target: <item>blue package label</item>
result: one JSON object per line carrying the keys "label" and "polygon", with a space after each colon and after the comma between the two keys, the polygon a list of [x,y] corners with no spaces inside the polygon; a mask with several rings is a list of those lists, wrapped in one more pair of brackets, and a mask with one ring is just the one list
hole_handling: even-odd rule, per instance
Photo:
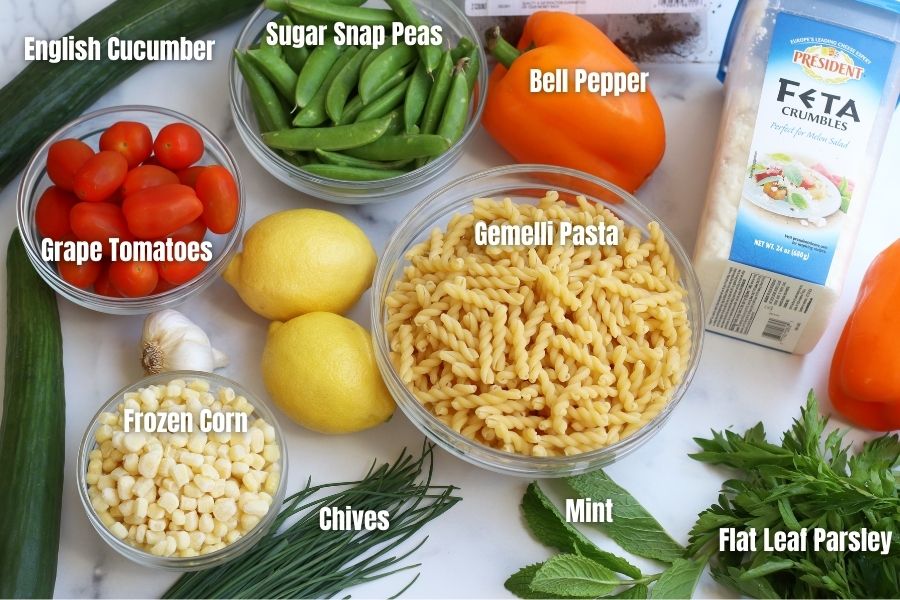
{"label": "blue package label", "polygon": [[863,172],[867,146],[872,133],[894,50],[893,43],[867,34],[788,13],[780,13],[775,22],[772,41],[730,253],[730,260],[824,286],[848,212],[852,210],[854,185]]}

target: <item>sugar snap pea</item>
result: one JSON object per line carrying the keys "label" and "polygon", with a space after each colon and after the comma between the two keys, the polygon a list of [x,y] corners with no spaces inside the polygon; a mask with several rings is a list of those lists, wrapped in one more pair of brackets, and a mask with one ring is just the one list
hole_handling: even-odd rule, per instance
{"label": "sugar snap pea", "polygon": [[313,18],[333,23],[338,22],[355,25],[383,25],[389,27],[399,18],[393,11],[382,9],[352,6],[344,6],[320,0],[286,0],[291,14],[298,13]]}
{"label": "sugar snap pea", "polygon": [[358,92],[365,105],[376,98],[375,92],[394,74],[416,59],[416,50],[410,46],[402,45],[396,45],[388,48],[376,58],[361,72],[358,87]]}
{"label": "sugar snap pea", "polygon": [[449,51],[444,51],[439,68],[425,106],[420,127],[422,133],[427,134],[434,133],[438,126],[450,87],[452,76],[453,65]]}
{"label": "sugar snap pea", "polygon": [[452,145],[461,138],[467,121],[470,95],[468,87],[466,72],[468,64],[468,58],[463,58],[455,66],[451,84],[443,110],[442,115],[437,131],[437,135],[446,138]]}
{"label": "sugar snap pea", "polygon": [[339,120],[334,123],[340,125],[354,122],[361,111],[364,107],[361,98],[357,95],[348,101],[343,108]]}
{"label": "sugar snap pea", "polygon": [[364,107],[357,117],[356,121],[362,121],[383,116],[399,106],[403,103],[410,81],[408,77],[386,93],[372,101]]}
{"label": "sugar snap pea", "polygon": [[470,95],[473,93],[475,85],[477,81],[479,72],[481,67],[479,54],[477,48],[473,47],[469,52],[467,56],[468,60],[468,64],[466,66],[466,75],[468,91]]}
{"label": "sugar snap pea", "polygon": [[[413,4],[410,0],[385,0],[388,5],[396,14],[404,24],[420,28],[427,25],[420,12]],[[439,46],[431,45],[418,45],[417,50],[422,61],[425,65],[426,72],[430,74],[438,67],[441,56],[441,51]]]}
{"label": "sugar snap pea", "polygon": [[343,69],[359,52],[358,48],[350,46],[344,51],[333,64],[321,86],[303,109],[298,112],[293,121],[294,125],[300,127],[313,127],[323,124],[328,118],[326,107],[327,93],[335,79]]}
{"label": "sugar snap pea", "polygon": [[476,47],[474,43],[470,38],[464,36],[461,37],[456,46],[451,51],[451,58],[454,63],[465,56],[468,56],[471,51]]}
{"label": "sugar snap pea", "polygon": [[302,109],[307,105],[322,85],[330,70],[345,48],[335,44],[333,38],[327,38],[322,45],[315,48],[311,53],[297,79],[294,98],[295,104]]}
{"label": "sugar snap pea", "polygon": [[411,132],[412,127],[418,123],[423,112],[432,83],[432,78],[427,72],[425,68],[424,62],[420,61],[413,73],[404,100],[403,116],[404,122],[404,128],[407,133]]}
{"label": "sugar snap pea", "polygon": [[282,56],[291,68],[297,73],[301,71],[306,61],[309,57],[310,53],[309,49],[305,46],[299,47],[295,47],[290,45],[281,46],[282,52]]}
{"label": "sugar snap pea", "polygon": [[[278,56],[282,56],[282,47],[276,43],[275,44],[269,43],[267,35],[264,30],[260,36],[257,43],[256,48],[261,51],[270,52]],[[290,24],[290,20],[286,17],[283,17],[277,21],[280,24]]]}
{"label": "sugar snap pea", "polygon": [[389,77],[378,87],[372,93],[372,100],[376,99],[394,87],[405,79],[414,71],[418,61],[413,61],[400,70],[395,72]]}
{"label": "sugar snap pea", "polygon": [[380,118],[348,125],[308,128],[293,128],[269,132],[262,135],[263,142],[273,148],[291,150],[344,150],[369,144],[375,141],[385,134],[393,118],[390,114]]}
{"label": "sugar snap pea", "polygon": [[347,155],[369,160],[399,160],[430,157],[436,156],[449,150],[450,144],[446,138],[432,134],[402,134],[398,135],[385,135],[369,144],[344,150]]}
{"label": "sugar snap pea", "polygon": [[411,164],[411,159],[392,161],[379,161],[367,160],[353,157],[343,153],[321,150],[317,149],[315,153],[322,163],[343,166],[379,169],[401,169]]}
{"label": "sugar snap pea", "polygon": [[250,50],[246,53],[254,64],[270,81],[278,91],[285,99],[289,100],[293,99],[296,83],[297,75],[285,61],[278,55],[273,52],[260,49]]}
{"label": "sugar snap pea", "polygon": [[341,69],[328,88],[325,100],[325,109],[328,116],[334,123],[340,122],[343,111],[349,96],[358,82],[361,64],[372,51],[370,48],[363,48],[358,51]]}
{"label": "sugar snap pea", "polygon": [[270,131],[284,129],[290,126],[288,117],[274,87],[266,77],[256,68],[251,60],[244,54],[235,49],[234,56],[239,69],[246,83],[253,108],[261,131]]}
{"label": "sugar snap pea", "polygon": [[300,168],[303,170],[315,175],[347,181],[362,181],[381,180],[388,179],[400,176],[407,172],[403,170],[376,169],[328,164],[310,164]]}
{"label": "sugar snap pea", "polygon": [[369,54],[363,62],[361,66],[361,71],[365,69],[370,63],[382,53],[387,50],[391,46],[384,45],[374,50]]}

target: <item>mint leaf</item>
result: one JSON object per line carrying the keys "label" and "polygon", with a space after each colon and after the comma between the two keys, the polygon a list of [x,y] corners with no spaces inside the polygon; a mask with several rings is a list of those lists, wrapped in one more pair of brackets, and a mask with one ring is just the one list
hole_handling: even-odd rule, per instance
{"label": "mint leaf", "polygon": [[528,600],[537,600],[551,597],[544,593],[535,592],[531,588],[531,583],[535,575],[544,563],[537,563],[523,568],[508,578],[504,584],[506,589],[518,597]]}
{"label": "mint leaf", "polygon": [[531,591],[547,594],[559,594],[575,598],[595,598],[609,593],[625,583],[615,575],[613,571],[585,557],[572,554],[560,554],[545,562],[534,575],[531,582]]}
{"label": "mint leaf", "polygon": [[635,578],[643,577],[640,569],[630,563],[625,559],[597,547],[572,525],[565,521],[561,513],[535,482],[528,486],[522,500],[521,507],[525,520],[535,537],[542,543],[565,553],[578,554],[587,557],[616,572]]}
{"label": "mint leaf", "polygon": [[635,600],[646,600],[649,596],[650,591],[647,585],[641,584],[637,584],[617,594],[604,597],[610,599]]}
{"label": "mint leaf", "polygon": [[665,562],[672,563],[683,556],[684,548],[669,536],[659,523],[633,496],[610,479],[603,470],[566,479],[569,486],[582,497],[612,499],[614,518],[610,523],[596,523],[595,525],[615,540],[621,548],[636,555]]}
{"label": "mint leaf", "polygon": [[705,567],[705,561],[701,562],[689,559],[677,559],[662,575],[653,588],[650,598],[659,599],[690,599]]}

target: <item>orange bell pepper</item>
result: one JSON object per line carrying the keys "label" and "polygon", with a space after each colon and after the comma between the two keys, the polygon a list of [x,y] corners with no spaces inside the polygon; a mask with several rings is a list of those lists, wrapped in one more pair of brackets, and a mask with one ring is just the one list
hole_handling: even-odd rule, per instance
{"label": "orange bell pepper", "polygon": [[836,348],[831,367],[829,382],[829,391],[833,407],[853,423],[873,430],[886,431],[900,428],[900,239],[876,257],[864,277],[853,311],[848,319]]}
{"label": "orange bell pepper", "polygon": [[[564,166],[588,172],[633,192],[648,178],[661,161],[665,147],[665,133],[662,115],[654,97],[649,91],[604,96],[586,91],[575,92],[575,68],[593,72],[639,72],[634,63],[614,45],[607,36],[587,20],[569,13],[540,11],[528,17],[517,50],[500,38],[498,28],[488,32],[488,47],[500,63],[492,73],[482,121],[489,134],[519,162]],[[552,73],[557,69],[568,69],[568,92],[530,92],[530,73],[533,68]]]}

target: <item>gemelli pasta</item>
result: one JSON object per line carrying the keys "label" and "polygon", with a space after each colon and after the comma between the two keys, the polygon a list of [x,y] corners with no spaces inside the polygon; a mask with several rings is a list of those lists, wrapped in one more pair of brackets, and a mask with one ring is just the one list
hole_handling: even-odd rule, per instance
{"label": "gemelli pasta", "polygon": [[[535,205],[476,198],[472,213],[454,215],[445,230],[434,229],[427,240],[414,247],[407,255],[408,264],[386,300],[391,360],[404,384],[433,415],[458,433],[493,448],[531,456],[571,455],[608,446],[640,429],[663,410],[686,372],[691,350],[691,329],[685,297],[673,256],[658,223],[648,224],[649,237],[608,210],[579,196],[577,208],[560,200],[557,192],[550,192]],[[549,222],[616,228],[618,244],[602,245],[547,244],[531,246],[493,246],[476,244],[475,225],[532,225]]]}

